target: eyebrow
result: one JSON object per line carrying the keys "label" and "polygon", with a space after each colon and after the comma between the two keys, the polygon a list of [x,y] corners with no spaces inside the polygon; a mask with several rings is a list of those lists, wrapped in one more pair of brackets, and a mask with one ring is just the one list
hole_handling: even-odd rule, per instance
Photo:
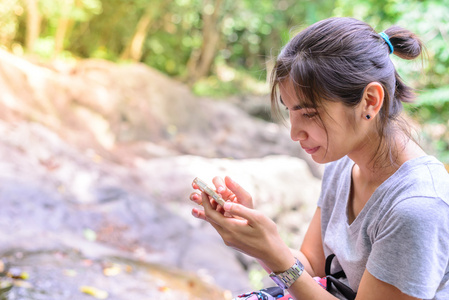
{"label": "eyebrow", "polygon": [[[300,104],[296,105],[293,108],[293,110],[299,110],[305,108],[315,108],[311,105],[298,105]],[[280,97],[280,101],[282,105],[286,107],[285,103],[283,101],[281,95]]]}

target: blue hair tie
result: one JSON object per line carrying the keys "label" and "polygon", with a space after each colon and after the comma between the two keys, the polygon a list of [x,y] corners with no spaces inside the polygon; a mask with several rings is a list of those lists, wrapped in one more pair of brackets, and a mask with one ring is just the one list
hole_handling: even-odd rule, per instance
{"label": "blue hair tie", "polygon": [[390,51],[390,53],[391,55],[394,51],[393,45],[391,43],[389,37],[385,32],[382,32],[378,34],[382,37],[389,47]]}

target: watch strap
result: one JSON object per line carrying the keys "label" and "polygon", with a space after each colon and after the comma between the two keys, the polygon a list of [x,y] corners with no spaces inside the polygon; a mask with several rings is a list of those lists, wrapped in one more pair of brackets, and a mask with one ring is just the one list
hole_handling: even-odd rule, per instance
{"label": "watch strap", "polygon": [[269,275],[272,280],[281,288],[285,290],[286,289],[287,289],[300,277],[304,270],[304,267],[300,261],[295,257],[295,261],[294,265],[287,270],[283,272],[279,273],[275,273],[273,272]]}

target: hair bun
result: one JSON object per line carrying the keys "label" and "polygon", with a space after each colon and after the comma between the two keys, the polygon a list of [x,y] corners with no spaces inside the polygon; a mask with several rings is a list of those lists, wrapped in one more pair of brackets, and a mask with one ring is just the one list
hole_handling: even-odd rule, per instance
{"label": "hair bun", "polygon": [[394,50],[394,54],[404,59],[410,60],[416,58],[422,53],[423,45],[421,41],[416,34],[404,28],[397,26],[392,26],[384,31],[388,36],[390,41],[393,46]]}

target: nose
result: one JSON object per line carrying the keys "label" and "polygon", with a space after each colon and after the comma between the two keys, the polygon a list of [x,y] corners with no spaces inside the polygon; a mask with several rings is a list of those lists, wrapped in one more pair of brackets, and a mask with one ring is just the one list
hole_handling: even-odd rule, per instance
{"label": "nose", "polygon": [[303,129],[296,125],[292,122],[291,124],[291,128],[290,132],[291,138],[293,141],[303,141],[307,139],[308,137],[308,136],[307,132],[303,130]]}

